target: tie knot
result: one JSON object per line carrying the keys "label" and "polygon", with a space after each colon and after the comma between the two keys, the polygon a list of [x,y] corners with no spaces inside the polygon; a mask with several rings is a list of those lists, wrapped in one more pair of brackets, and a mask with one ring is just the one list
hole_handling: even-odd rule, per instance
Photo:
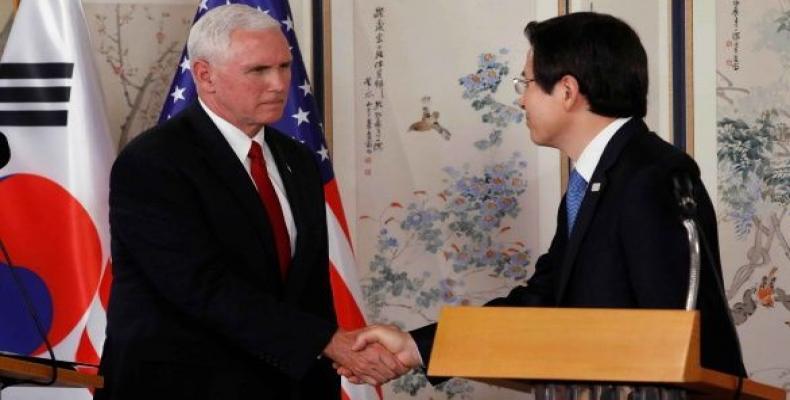
{"label": "tie knot", "polygon": [[252,141],[252,143],[248,153],[248,157],[253,160],[261,160],[263,159],[263,155],[262,146],[258,143],[254,141]]}
{"label": "tie knot", "polygon": [[570,193],[579,194],[583,193],[586,189],[587,183],[585,179],[574,169],[573,169],[570,175],[568,186],[568,192]]}

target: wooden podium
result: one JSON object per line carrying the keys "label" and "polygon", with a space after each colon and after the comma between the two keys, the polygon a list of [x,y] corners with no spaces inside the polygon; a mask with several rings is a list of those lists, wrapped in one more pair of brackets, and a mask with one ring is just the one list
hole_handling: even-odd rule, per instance
{"label": "wooden podium", "polygon": [[[472,307],[446,307],[441,312],[428,372],[431,377],[462,377],[521,390],[529,390],[531,382],[600,383],[631,385],[648,384],[674,386],[688,389],[690,399],[731,399],[739,383],[736,377],[700,367],[699,317],[697,312],[662,310]],[[781,389],[744,379],[742,383],[742,399],[760,399],[785,400],[785,392]]]}
{"label": "wooden podium", "polygon": [[[52,369],[50,365],[27,361],[11,357],[0,355],[0,389],[3,389],[3,382],[26,381],[32,381],[44,383],[49,381],[52,373]],[[60,387],[83,388],[93,389],[103,387],[103,377],[96,375],[88,374],[64,368],[58,368],[57,374],[57,379],[54,384],[47,387]]]}

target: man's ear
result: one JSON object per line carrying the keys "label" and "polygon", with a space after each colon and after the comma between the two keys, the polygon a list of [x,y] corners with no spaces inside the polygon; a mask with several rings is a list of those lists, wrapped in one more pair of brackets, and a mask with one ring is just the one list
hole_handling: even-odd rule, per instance
{"label": "man's ear", "polygon": [[214,76],[212,68],[210,64],[204,60],[199,59],[192,62],[191,68],[196,86],[201,89],[202,92],[207,93],[214,93]]}
{"label": "man's ear", "polygon": [[555,90],[559,91],[558,95],[560,96],[562,103],[567,111],[579,106],[582,103],[586,103],[586,99],[584,97],[579,91],[579,85],[577,79],[571,75],[565,75],[559,80],[555,86]]}

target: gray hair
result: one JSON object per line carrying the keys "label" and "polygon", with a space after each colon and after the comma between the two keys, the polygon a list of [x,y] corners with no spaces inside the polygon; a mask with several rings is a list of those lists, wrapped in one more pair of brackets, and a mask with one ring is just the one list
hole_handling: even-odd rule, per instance
{"label": "gray hair", "polygon": [[190,60],[202,59],[211,62],[218,62],[224,59],[227,50],[230,46],[230,37],[232,32],[237,29],[248,30],[262,30],[280,27],[280,23],[270,16],[259,10],[243,4],[231,4],[217,7],[207,12],[191,27],[187,43],[187,49]]}

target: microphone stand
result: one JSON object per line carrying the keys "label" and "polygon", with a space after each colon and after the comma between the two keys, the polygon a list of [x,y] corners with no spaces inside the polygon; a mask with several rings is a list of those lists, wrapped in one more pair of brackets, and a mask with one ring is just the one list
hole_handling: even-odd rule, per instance
{"label": "microphone stand", "polygon": [[686,311],[691,311],[696,309],[699,287],[700,265],[700,244],[698,227],[694,218],[697,211],[697,204],[692,195],[693,189],[691,181],[687,175],[683,175],[682,178],[678,176],[673,177],[674,194],[679,206],[682,219],[682,223],[687,232],[687,236],[689,247],[689,282],[685,306]]}
{"label": "microphone stand", "polygon": [[699,237],[696,222],[691,218],[685,218],[682,222],[687,234],[689,245],[689,252],[690,256],[689,265],[689,282],[685,306],[685,311],[691,311],[696,309],[697,300],[699,288],[700,260],[700,248]]}

